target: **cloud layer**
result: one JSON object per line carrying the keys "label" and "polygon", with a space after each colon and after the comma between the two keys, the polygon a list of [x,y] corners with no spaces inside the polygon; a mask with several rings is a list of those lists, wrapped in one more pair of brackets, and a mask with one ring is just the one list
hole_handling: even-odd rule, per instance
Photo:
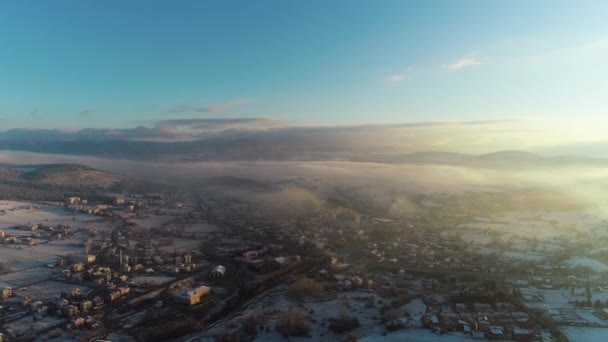
{"label": "cloud layer", "polygon": [[456,71],[461,69],[480,65],[482,63],[481,62],[478,57],[474,54],[470,54],[468,55],[463,57],[451,63],[443,65],[443,69],[444,68],[451,71]]}
{"label": "cloud layer", "polygon": [[252,101],[249,99],[242,98],[240,99],[236,99],[210,106],[203,106],[187,103],[183,103],[176,106],[168,110],[169,113],[211,113],[215,114],[224,113],[236,107],[240,106],[245,105]]}

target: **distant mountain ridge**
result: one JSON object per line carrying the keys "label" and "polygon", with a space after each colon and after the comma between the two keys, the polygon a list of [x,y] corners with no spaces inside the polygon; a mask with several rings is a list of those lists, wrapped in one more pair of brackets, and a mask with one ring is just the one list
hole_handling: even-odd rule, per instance
{"label": "distant mountain ridge", "polygon": [[107,186],[130,180],[129,177],[95,169],[83,165],[75,164],[47,164],[45,165],[4,165],[0,166],[0,181],[5,181],[9,180],[16,181],[24,181],[42,184],[65,186]]}
{"label": "distant mountain ridge", "polygon": [[526,151],[508,150],[476,155],[444,151],[427,151],[398,153],[394,150],[377,146],[361,149],[357,146],[351,146],[339,140],[316,141],[312,138],[297,137],[285,139],[281,136],[266,136],[262,137],[248,136],[222,136],[202,140],[171,142],[119,140],[39,141],[0,140],[0,150],[23,151],[41,153],[100,157],[118,159],[143,160],[157,160],[175,162],[218,161],[337,161],[370,162],[400,164],[441,164],[477,166],[481,167],[496,164],[503,166],[547,166],[553,164],[579,164],[604,166],[608,165],[608,160],[577,156],[566,156],[548,157]]}

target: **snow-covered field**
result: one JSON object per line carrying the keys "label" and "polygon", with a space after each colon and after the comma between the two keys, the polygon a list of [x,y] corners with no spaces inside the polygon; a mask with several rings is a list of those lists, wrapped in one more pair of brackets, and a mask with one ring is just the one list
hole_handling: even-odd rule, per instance
{"label": "snow-covered field", "polygon": [[[336,299],[320,302],[293,302],[284,295],[285,287],[278,287],[266,293],[244,307],[243,311],[224,321],[220,321],[203,334],[209,336],[240,327],[241,321],[250,315],[254,315],[263,325],[274,327],[266,331],[260,331],[256,337],[255,341],[284,341],[283,336],[274,329],[275,325],[292,306],[307,314],[310,319],[310,337],[290,337],[289,341],[338,341],[345,340],[346,336],[350,334],[357,336],[359,340],[364,341],[467,341],[472,340],[459,332],[440,336],[433,333],[429,330],[422,329],[420,321],[427,308],[425,304],[419,299],[414,299],[408,303],[394,310],[394,315],[408,325],[406,330],[386,333],[386,336],[382,336],[386,329],[378,320],[380,304],[383,299],[375,294],[362,291],[356,291],[339,294]],[[329,329],[330,319],[346,316],[356,316],[361,326],[360,327],[344,334],[336,334]],[[369,306],[366,299],[370,297],[374,297],[374,304]],[[410,321],[404,318],[407,311]],[[196,340],[196,336],[191,336],[192,340]]]}
{"label": "snow-covered field", "polygon": [[15,270],[20,270],[56,262],[61,256],[80,251],[83,248],[67,247],[59,247],[46,244],[35,246],[12,245],[0,245],[0,260],[6,265]]}
{"label": "snow-covered field", "polygon": [[131,280],[134,284],[139,285],[147,283],[152,283],[156,285],[160,285],[168,283],[176,279],[172,277],[158,276],[134,276]]}
{"label": "snow-covered field", "polygon": [[[108,231],[112,229],[112,223],[100,217],[84,214],[75,214],[63,208],[22,202],[6,201],[0,201],[0,210],[4,210],[4,214],[0,215],[0,228],[9,236],[31,237],[35,232],[20,229],[16,227],[29,224],[43,224],[48,226],[67,225],[73,230],[81,229],[93,229],[97,231]],[[69,255],[80,255],[84,254],[83,242],[89,238],[85,232],[78,232],[61,240],[53,240],[35,239],[37,245],[29,246],[18,244],[9,244],[0,246],[0,260],[14,270],[23,270],[56,262],[59,258]]]}
{"label": "snow-covered field", "polygon": [[137,217],[134,215],[128,218],[128,221],[136,224],[139,229],[148,230],[152,228],[158,228],[176,219],[175,217],[166,215],[157,215],[152,212],[148,213],[143,213],[141,217]]}
{"label": "snow-covered field", "polygon": [[477,341],[461,333],[451,333],[443,335],[432,334],[429,330],[419,329],[409,329],[407,330],[401,331],[389,334],[386,336],[366,336],[359,339],[359,341],[366,342],[372,342],[391,341],[397,342],[406,341],[429,342],[449,342],[472,341]]}
{"label": "snow-covered field", "polygon": [[577,342],[593,342],[608,341],[608,328],[604,328],[570,327],[560,329],[568,337],[570,341]]}
{"label": "snow-covered field", "polygon": [[210,233],[218,230],[218,229],[215,225],[204,222],[200,222],[202,223],[192,224],[186,225],[185,230],[185,232],[192,233]]}
{"label": "snow-covered field", "polygon": [[565,265],[571,268],[584,267],[588,267],[597,272],[608,272],[608,265],[605,264],[597,260],[583,257],[577,257],[573,257],[564,262]]}
{"label": "snow-covered field", "polygon": [[17,288],[34,284],[39,283],[48,279],[53,271],[45,266],[40,267],[32,268],[25,270],[0,275],[0,287],[7,286],[14,288]]}
{"label": "snow-covered field", "polygon": [[201,241],[194,239],[176,238],[172,238],[172,244],[158,247],[159,249],[165,252],[172,252],[176,251],[181,252],[187,252],[191,251],[195,249],[201,245]]}
{"label": "snow-covered field", "polygon": [[62,323],[63,319],[48,316],[42,319],[37,321],[33,321],[31,316],[26,316],[26,317],[10,323],[5,324],[5,327],[9,333],[14,336],[19,336],[21,335],[35,333],[58,325]]}
{"label": "snow-covered field", "polygon": [[[459,226],[463,236],[466,240],[484,244],[488,242],[488,237],[482,232],[493,231],[499,233],[502,238],[506,237],[513,238],[521,237],[527,239],[536,238],[545,241],[549,241],[553,238],[561,236],[573,236],[577,233],[585,233],[594,236],[608,236],[608,230],[604,221],[608,218],[608,213],[592,210],[581,210],[577,211],[537,211],[504,213],[490,218],[479,218]],[[555,248],[551,246],[547,246],[548,251]]]}
{"label": "snow-covered field", "polygon": [[[73,213],[63,208],[22,202],[14,202],[0,201],[0,209],[5,210],[5,214],[0,215],[0,229],[15,234],[20,231],[11,229],[17,226],[30,223],[35,224],[41,223],[45,225],[54,226],[61,224],[68,225],[74,229],[83,228],[93,228],[99,230],[104,230],[111,229],[111,225],[107,221],[92,215],[77,213]],[[24,233],[32,233],[26,231]]]}
{"label": "snow-covered field", "polygon": [[44,282],[29,286],[27,288],[25,291],[15,291],[15,295],[23,297],[27,296],[31,298],[35,298],[38,300],[51,300],[51,299],[59,296],[62,291],[70,292],[74,289],[78,288],[84,293],[90,290],[90,289],[81,285],[75,285],[52,281],[44,281]]}

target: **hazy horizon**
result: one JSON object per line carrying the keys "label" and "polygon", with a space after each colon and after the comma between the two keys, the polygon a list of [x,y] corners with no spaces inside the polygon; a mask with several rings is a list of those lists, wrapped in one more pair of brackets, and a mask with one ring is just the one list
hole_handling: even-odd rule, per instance
{"label": "hazy horizon", "polygon": [[[489,3],[481,1],[435,2],[387,1],[372,9],[363,2],[265,3],[207,3],[188,0],[174,4],[145,1],[92,3],[63,0],[51,3],[7,3],[0,5],[0,20],[6,25],[0,36],[3,49],[0,61],[0,143],[9,140],[60,141],[77,139],[179,141],[267,132],[290,132],[307,129],[318,134],[339,131],[362,131],[361,127],[378,133],[366,139],[377,139],[388,133],[387,143],[407,151],[438,150],[477,154],[501,150],[524,150],[538,153],[608,156],[603,128],[608,124],[608,102],[603,91],[608,85],[608,28],[602,13],[608,11],[605,2],[590,1],[574,4],[567,1],[550,1]],[[433,140],[411,147],[410,134],[425,140],[427,132]],[[396,131],[405,127],[401,137],[395,137]]]}

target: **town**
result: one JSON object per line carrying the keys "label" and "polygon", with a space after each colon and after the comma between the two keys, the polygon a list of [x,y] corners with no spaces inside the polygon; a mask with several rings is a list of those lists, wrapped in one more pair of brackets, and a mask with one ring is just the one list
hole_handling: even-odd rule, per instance
{"label": "town", "polygon": [[[330,340],[429,335],[448,340],[564,341],[563,329],[608,329],[608,279],[602,262],[577,255],[589,251],[605,258],[605,249],[593,249],[607,230],[607,225],[586,214],[576,219],[581,225],[586,219],[593,230],[570,239],[558,234],[540,241],[530,234],[501,233],[490,227],[508,224],[509,214],[498,212],[488,217],[477,217],[475,210],[456,219],[442,212],[431,215],[410,215],[404,220],[364,214],[339,202],[307,214],[267,215],[250,203],[203,191],[153,194],[109,194],[105,204],[78,197],[66,197],[63,203],[0,202],[1,303],[0,308],[1,339],[23,341],[40,339],[115,340],[126,337],[138,340],[196,340],[202,338],[233,341],[244,336],[263,339],[301,337]],[[525,224],[539,231],[544,223],[559,231],[560,225],[539,213],[526,213]]]}

